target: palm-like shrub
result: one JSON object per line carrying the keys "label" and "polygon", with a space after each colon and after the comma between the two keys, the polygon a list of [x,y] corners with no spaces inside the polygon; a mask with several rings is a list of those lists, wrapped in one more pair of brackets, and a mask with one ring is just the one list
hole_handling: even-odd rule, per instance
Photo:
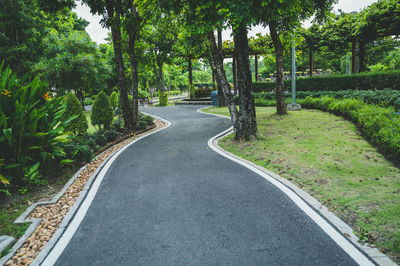
{"label": "palm-like shrub", "polygon": [[5,70],[3,64],[0,67],[0,164],[0,192],[6,192],[9,186],[46,183],[46,179],[43,177],[51,167],[60,163],[67,163],[71,161],[66,158],[64,147],[69,137],[65,132],[65,128],[69,125],[71,118],[63,119],[63,115],[65,111],[65,106],[60,98],[51,99],[48,90],[47,84],[36,78],[30,81],[28,75],[21,79],[14,74],[8,66]]}
{"label": "palm-like shrub", "polygon": [[78,135],[82,135],[86,133],[88,128],[88,124],[84,112],[80,103],[77,97],[72,93],[68,93],[65,97],[66,110],[63,116],[64,119],[71,117],[75,117],[75,119],[71,121],[71,123],[66,127],[66,131],[74,132],[74,133]]}
{"label": "palm-like shrub", "polygon": [[113,119],[113,115],[112,111],[108,97],[104,92],[100,92],[97,96],[92,107],[91,120],[92,124],[99,127],[99,129],[102,127],[108,129]]}

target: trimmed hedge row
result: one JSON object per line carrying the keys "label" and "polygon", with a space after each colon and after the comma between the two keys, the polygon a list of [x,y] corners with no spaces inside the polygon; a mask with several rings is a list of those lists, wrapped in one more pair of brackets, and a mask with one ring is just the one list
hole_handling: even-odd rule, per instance
{"label": "trimmed hedge row", "polygon": [[[400,89],[400,71],[385,71],[383,72],[369,72],[350,75],[315,76],[306,78],[300,78],[296,79],[296,91],[321,91],[325,90],[336,91],[351,89],[360,89],[364,90],[379,89]],[[275,82],[253,82],[253,92],[273,92],[275,89]],[[284,85],[287,90],[289,90],[291,86],[291,80],[285,80]]]}
{"label": "trimmed hedge row", "polygon": [[[329,96],[338,99],[362,99],[365,103],[374,104],[385,107],[390,106],[394,107],[396,110],[400,110],[400,90],[384,89],[386,90],[355,90],[333,91],[301,91],[296,93],[296,99],[303,99],[307,97],[311,97],[316,98],[320,97]],[[266,106],[264,103],[271,105],[275,105],[275,93],[265,92],[258,93],[254,93],[255,101],[260,104]],[[291,97],[291,93],[285,93],[285,98],[290,99]]]}
{"label": "trimmed hedge row", "polygon": [[400,161],[400,113],[396,112],[392,107],[387,108],[365,103],[359,99],[346,99],[340,100],[330,97],[314,98],[308,97],[298,102],[304,107],[319,109],[341,115],[345,116],[357,124],[363,135],[375,146],[389,157],[397,161]]}

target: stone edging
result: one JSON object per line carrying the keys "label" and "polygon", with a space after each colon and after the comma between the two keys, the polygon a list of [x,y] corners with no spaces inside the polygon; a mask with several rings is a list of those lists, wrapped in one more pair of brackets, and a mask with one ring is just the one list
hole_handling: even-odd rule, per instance
{"label": "stone edging", "polygon": [[[44,218],[38,218],[26,219],[38,206],[56,204],[58,201],[86,168],[91,163],[88,163],[77,171],[74,175],[54,197],[49,201],[35,203],[28,207],[14,222],[16,224],[22,224],[26,222],[32,222],[25,232],[12,247],[8,254],[0,259],[0,265],[3,265],[15,255],[16,251],[20,249],[26,240],[31,236],[43,219]],[[92,183],[100,171],[109,160],[116,153],[125,146],[123,146],[110,154],[99,166],[93,173],[88,180],[76,201],[63,219],[58,228],[49,241],[36,257],[30,265],[39,265],[46,257],[48,253],[54,246],[68,225],[70,220],[74,215],[80,204],[85,197]],[[150,128],[140,131],[139,134],[149,131],[155,128],[155,126],[150,127]],[[131,136],[124,136],[122,140],[117,140],[115,145]],[[92,161],[101,156],[100,152]],[[111,146],[107,148],[113,147]]]}
{"label": "stone edging", "polygon": [[[397,264],[393,262],[390,258],[381,252],[376,248],[369,247],[367,244],[362,244],[358,241],[359,239],[354,233],[353,229],[321,203],[319,201],[287,179],[282,177],[267,169],[254,163],[229,152],[219,146],[219,140],[233,132],[233,128],[231,128],[221,133],[212,139],[212,145],[222,153],[226,154],[230,157],[249,165],[270,176],[284,185],[294,192],[310,206],[315,210],[341,233],[355,246],[361,250],[371,258],[377,265],[392,266],[396,266]],[[202,112],[202,109],[208,108],[210,107],[205,107],[197,110],[197,111],[207,115],[211,115],[229,119],[229,117],[213,114]]]}

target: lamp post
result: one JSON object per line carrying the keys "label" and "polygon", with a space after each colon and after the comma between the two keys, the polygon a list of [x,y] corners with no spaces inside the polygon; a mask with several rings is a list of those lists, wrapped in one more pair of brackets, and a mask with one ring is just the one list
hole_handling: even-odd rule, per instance
{"label": "lamp post", "polygon": [[302,109],[301,108],[300,104],[297,104],[296,101],[296,63],[295,48],[295,44],[294,33],[292,37],[291,57],[292,70],[291,77],[291,83],[292,95],[292,99],[291,104],[289,104],[287,105],[287,109],[291,111],[298,110]]}

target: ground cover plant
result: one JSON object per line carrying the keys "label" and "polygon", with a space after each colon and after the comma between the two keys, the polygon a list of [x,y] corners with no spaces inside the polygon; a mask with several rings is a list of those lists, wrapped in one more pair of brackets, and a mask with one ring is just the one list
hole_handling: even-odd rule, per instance
{"label": "ground cover plant", "polygon": [[[387,160],[360,135],[356,126],[345,118],[317,110],[309,110],[305,109],[295,112],[290,112],[288,116],[276,116],[274,107],[257,107],[257,117],[259,128],[259,140],[248,142],[235,142],[231,134],[220,142],[221,147],[233,153],[256,163],[273,171],[290,180],[308,192],[335,213],[355,230],[361,240],[371,243],[391,256],[396,262],[400,261],[400,198],[400,170]],[[204,111],[228,116],[228,110],[224,108],[211,108]]]}

